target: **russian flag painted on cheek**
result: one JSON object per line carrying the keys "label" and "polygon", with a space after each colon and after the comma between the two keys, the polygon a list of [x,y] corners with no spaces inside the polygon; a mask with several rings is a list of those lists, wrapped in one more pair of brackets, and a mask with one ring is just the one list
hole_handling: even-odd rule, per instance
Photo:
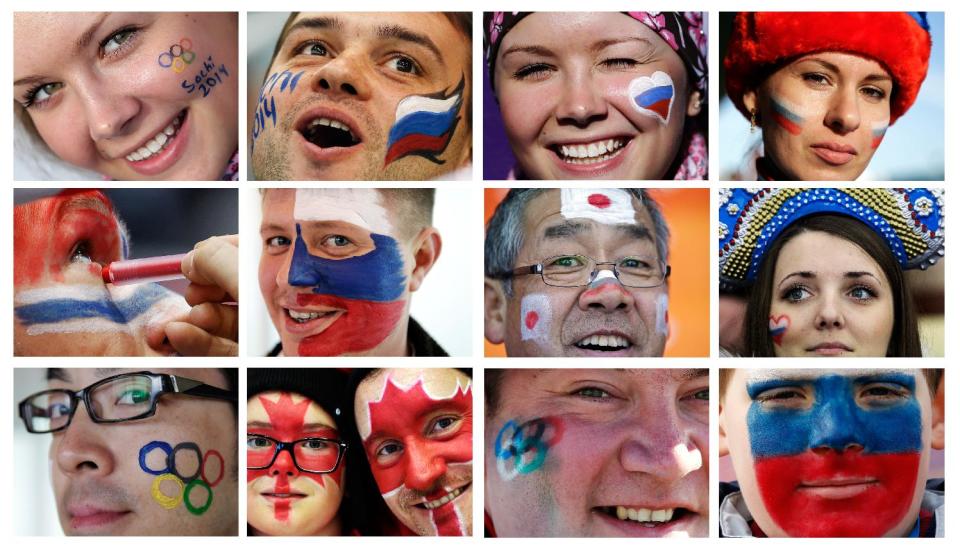
{"label": "russian flag painted on cheek", "polygon": [[[921,410],[915,395],[913,376],[899,374],[885,374],[881,377],[858,378],[853,376],[828,375],[817,378],[811,383],[815,397],[812,407],[804,409],[768,408],[756,399],[759,394],[779,386],[796,386],[798,381],[777,379],[749,384],[747,390],[753,402],[746,413],[758,489],[771,519],[789,535],[799,537],[860,537],[881,536],[902,520],[914,497],[921,454]],[[894,384],[909,389],[909,395],[857,402],[857,392],[869,383]],[[854,482],[863,488],[834,489],[833,495],[810,486]]]}
{"label": "russian flag painted on cheek", "polygon": [[297,235],[287,281],[291,286],[312,287],[312,294],[298,294],[297,301],[300,306],[328,306],[345,310],[344,314],[323,332],[306,338],[299,344],[299,355],[332,355],[369,350],[382,342],[392,331],[403,314],[406,300],[402,299],[406,282],[399,245],[396,240],[388,236],[371,233],[375,249],[363,255],[337,260],[311,255],[301,235],[301,226],[296,224]]}
{"label": "russian flag painted on cheek", "polygon": [[438,164],[445,163],[437,157],[443,153],[452,138],[456,125],[460,119],[459,114],[463,100],[464,79],[449,95],[442,93],[422,96],[416,95],[403,98],[397,105],[396,120],[389,133],[384,165],[404,157],[414,155],[420,156]]}

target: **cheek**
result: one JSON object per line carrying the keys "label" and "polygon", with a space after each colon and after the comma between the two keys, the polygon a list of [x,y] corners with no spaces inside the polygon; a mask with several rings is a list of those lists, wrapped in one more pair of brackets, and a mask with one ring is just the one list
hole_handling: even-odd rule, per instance
{"label": "cheek", "polygon": [[282,267],[283,255],[269,255],[264,253],[261,257],[258,274],[258,278],[261,291],[269,307],[270,304],[270,297],[278,285],[277,280],[280,271]]}
{"label": "cheek", "polygon": [[619,103],[625,91],[629,109],[625,110],[639,127],[648,127],[652,121],[661,126],[665,126],[673,120],[672,116],[676,95],[676,88],[670,75],[662,71],[655,71],[648,75],[639,75],[628,82],[616,81],[608,92],[608,97]]}
{"label": "cheek", "polygon": [[252,151],[255,148],[258,138],[264,134],[276,130],[278,122],[302,94],[309,92],[309,86],[304,84],[311,77],[302,70],[288,70],[280,68],[272,69],[260,88],[252,121],[250,126]]}
{"label": "cheek", "polygon": [[551,86],[545,86],[527,89],[514,86],[502,88],[502,94],[499,105],[504,125],[511,142],[522,147],[534,145],[544,125],[552,114],[558,91]]}
{"label": "cheek", "polygon": [[549,296],[543,293],[532,293],[524,296],[520,301],[519,320],[519,329],[521,341],[544,345],[550,342],[554,320],[553,313],[554,307]]}
{"label": "cheek", "polygon": [[68,98],[59,105],[55,111],[32,117],[33,122],[40,136],[54,154],[65,161],[78,166],[93,169],[97,165],[98,154],[91,138],[89,125],[83,103],[79,98],[73,96]]}

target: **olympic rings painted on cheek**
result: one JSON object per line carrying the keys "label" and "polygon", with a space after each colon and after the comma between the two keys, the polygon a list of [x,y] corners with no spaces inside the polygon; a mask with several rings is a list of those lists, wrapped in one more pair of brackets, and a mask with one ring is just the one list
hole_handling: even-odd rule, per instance
{"label": "olympic rings painted on cheek", "polygon": [[[173,452],[172,448],[168,443],[161,441],[152,441],[141,448],[139,455],[139,465],[144,472],[154,475],[160,475],[170,473],[170,459]],[[160,449],[165,452],[164,462],[168,465],[163,470],[156,470],[149,468],[146,462],[147,457],[154,449]]]}
{"label": "olympic rings painted on cheek", "polygon": [[[163,507],[167,509],[173,509],[179,504],[182,498],[181,493],[184,489],[184,483],[176,476],[169,473],[156,476],[152,484],[151,490],[153,498]],[[164,481],[173,481],[177,486],[178,494],[172,497],[166,495],[161,491],[160,486]]]}
{"label": "olympic rings painted on cheek", "polygon": [[196,54],[192,50],[192,41],[188,38],[184,37],[176,44],[171,45],[168,51],[161,53],[158,57],[158,64],[164,68],[172,68],[176,73],[180,73],[190,64],[195,60]]}
{"label": "olympic rings painted on cheek", "polygon": [[[207,484],[204,480],[195,479],[188,483],[183,493],[183,502],[188,511],[195,515],[201,515],[207,511],[213,502],[213,492],[211,486]],[[208,495],[205,504],[200,507],[193,506],[189,498],[190,492],[197,486],[205,488]]]}
{"label": "olympic rings painted on cheek", "polygon": [[[173,447],[172,451],[169,453],[167,461],[169,472],[175,475],[186,484],[200,476],[203,466],[203,455],[198,445],[192,442],[182,442]],[[176,454],[182,450],[191,450],[195,452],[197,459],[197,468],[192,475],[188,476],[181,474],[178,470],[176,464]]]}
{"label": "olympic rings painted on cheek", "polygon": [[[221,454],[218,451],[211,449],[204,455],[202,464],[201,465],[201,479],[211,487],[215,487],[224,478],[225,461]],[[210,481],[206,476],[206,464],[210,456],[214,456],[218,458],[220,462],[220,471],[215,481]]]}

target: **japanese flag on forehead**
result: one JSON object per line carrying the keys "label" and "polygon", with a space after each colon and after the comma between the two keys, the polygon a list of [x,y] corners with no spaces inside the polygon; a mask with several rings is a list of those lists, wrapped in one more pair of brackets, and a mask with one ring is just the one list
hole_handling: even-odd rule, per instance
{"label": "japanese flag on forehead", "polygon": [[561,214],[566,218],[584,218],[605,224],[636,224],[635,211],[632,201],[632,194],[622,189],[561,189]]}

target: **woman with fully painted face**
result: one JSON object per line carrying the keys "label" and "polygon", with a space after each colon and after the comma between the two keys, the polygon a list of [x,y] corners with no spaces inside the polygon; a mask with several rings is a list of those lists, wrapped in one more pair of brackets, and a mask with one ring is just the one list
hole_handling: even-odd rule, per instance
{"label": "woman with fully painted face", "polygon": [[[61,160],[83,169],[86,179],[92,171],[110,180],[237,180],[238,114],[237,13],[21,13],[14,16],[14,108],[22,127],[42,141],[40,156],[47,156],[44,147]],[[40,165],[30,173],[30,178],[53,178],[43,160],[36,160]],[[61,44],[65,47],[42,47],[46,44]]]}
{"label": "woman with fully painted face", "polygon": [[903,271],[911,268],[927,269],[943,254],[944,237],[943,192],[936,189],[785,189],[722,189],[720,197],[720,273],[722,289],[748,291],[744,334],[746,353],[751,356],[780,357],[920,356],[922,351],[912,287],[907,284]]}
{"label": "woman with fully painted face", "polygon": [[353,526],[347,508],[342,506],[345,493],[348,448],[340,433],[344,428],[344,374],[334,369],[270,369],[249,369],[248,378],[247,429],[247,469],[248,533],[254,535],[322,536],[352,534]]}
{"label": "woman with fully painted face", "polygon": [[[926,77],[932,42],[924,12],[868,13],[817,13],[759,12],[736,14],[724,64],[727,94],[739,111],[762,133],[762,153],[753,152],[757,180],[855,180],[864,172],[881,143],[885,133],[913,104]],[[752,175],[754,165],[743,171]]]}
{"label": "woman with fully painted face", "polygon": [[506,133],[517,162],[510,179],[649,179],[705,180],[707,175],[706,121],[706,36],[700,12],[554,13],[490,12],[484,14],[485,46],[491,84],[496,95]]}

